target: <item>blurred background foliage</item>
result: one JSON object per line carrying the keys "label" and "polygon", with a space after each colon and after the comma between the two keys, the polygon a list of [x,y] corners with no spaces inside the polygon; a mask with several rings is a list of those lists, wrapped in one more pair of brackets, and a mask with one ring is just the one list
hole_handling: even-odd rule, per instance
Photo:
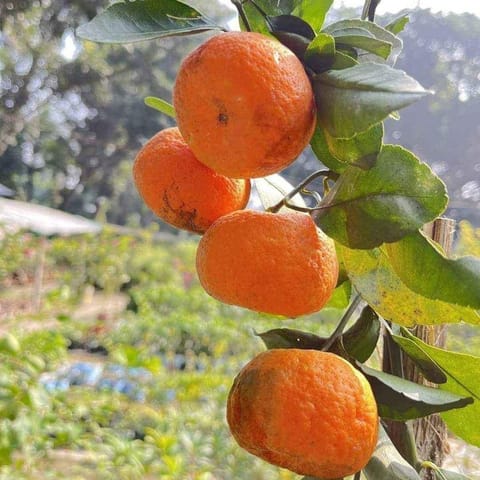
{"label": "blurred background foliage", "polygon": [[[71,479],[250,479],[295,479],[295,475],[270,466],[241,450],[230,437],[225,419],[226,397],[234,376],[248,360],[264,348],[252,329],[260,332],[278,326],[278,318],[261,315],[215,301],[204,292],[195,275],[195,241],[159,243],[151,232],[145,232],[142,238],[116,234],[106,229],[101,234],[49,239],[47,246],[44,294],[40,311],[25,308],[23,312],[3,310],[20,288],[24,300],[31,294],[32,265],[24,251],[37,248],[40,238],[23,233],[6,234],[1,241],[0,274],[0,479],[66,478]],[[283,321],[282,326],[308,329],[326,335],[342,311],[331,309],[319,316]],[[124,298],[123,306],[113,309],[111,298]]]}
{"label": "blurred background foliage", "polygon": [[[94,16],[108,2],[88,0],[4,0],[0,6],[0,181],[15,192],[15,197],[123,225],[147,225],[154,219],[137,195],[131,180],[131,166],[136,153],[142,144],[161,128],[171,125],[171,119],[143,105],[143,97],[153,95],[170,100],[173,82],[179,63],[194,46],[205,39],[206,34],[124,46],[81,43],[75,38],[75,28]],[[433,14],[428,10],[418,10],[410,14],[410,22],[402,36],[405,48],[398,65],[437,94],[401,112],[401,121],[387,121],[387,141],[401,144],[415,152],[447,182],[452,201],[448,215],[480,224],[480,154],[478,114],[480,107],[480,43],[480,18],[469,14]],[[300,180],[307,172],[319,168],[317,163],[307,151],[286,173],[293,182]],[[228,25],[234,13],[217,2],[196,2],[200,8],[223,25]],[[355,10],[334,10],[330,19],[359,15]],[[388,19],[378,18],[379,23],[387,23]]]}

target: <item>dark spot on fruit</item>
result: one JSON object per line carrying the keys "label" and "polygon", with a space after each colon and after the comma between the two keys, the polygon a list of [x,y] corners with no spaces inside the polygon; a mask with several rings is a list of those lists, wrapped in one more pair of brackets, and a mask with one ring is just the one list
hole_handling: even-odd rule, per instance
{"label": "dark spot on fruit", "polygon": [[225,113],[220,113],[218,116],[218,121],[221,123],[226,125],[228,122],[228,115]]}

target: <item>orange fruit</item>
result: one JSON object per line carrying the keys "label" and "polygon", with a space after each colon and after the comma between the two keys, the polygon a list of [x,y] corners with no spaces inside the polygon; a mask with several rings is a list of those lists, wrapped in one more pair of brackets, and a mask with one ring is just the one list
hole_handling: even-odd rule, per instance
{"label": "orange fruit", "polygon": [[217,220],[207,231],[198,245],[196,261],[197,272],[201,283],[206,291],[212,296],[225,303],[238,305],[257,311],[294,317],[320,310],[329,299],[336,285],[338,274],[338,263],[333,242],[318,229],[309,215],[295,212],[273,213],[244,210],[231,213]]}
{"label": "orange fruit", "polygon": [[227,409],[227,420],[231,431],[238,444],[251,453],[271,463],[288,469],[296,473],[326,479],[342,478],[361,470],[368,462],[376,446],[378,431],[378,417],[376,404],[371,388],[365,377],[342,358],[331,353],[314,350],[288,349],[274,349],[259,354],[243,368],[235,379],[228,398]]}
{"label": "orange fruit", "polygon": [[258,33],[246,32],[230,32],[220,34],[208,40],[187,56],[181,65],[175,82],[173,99],[180,131],[199,160],[219,173],[235,178],[249,178],[265,176],[279,171],[289,165],[308,144],[315,128],[315,102],[310,82],[302,64],[290,50],[274,39]]}
{"label": "orange fruit", "polygon": [[145,144],[136,157],[133,168],[134,181],[143,200],[154,213],[166,222],[178,228],[202,234],[218,218],[235,210],[244,208],[248,201],[251,187],[249,180],[227,178],[215,172],[198,161],[182,137],[178,129],[174,127],[160,131]]}

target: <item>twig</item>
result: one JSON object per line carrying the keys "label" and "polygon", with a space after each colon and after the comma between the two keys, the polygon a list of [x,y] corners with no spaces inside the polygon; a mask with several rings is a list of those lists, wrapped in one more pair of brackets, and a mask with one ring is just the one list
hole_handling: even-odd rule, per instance
{"label": "twig", "polygon": [[322,351],[327,351],[333,344],[342,334],[350,318],[362,300],[360,295],[356,294],[350,305],[340,320],[336,328],[329,338],[326,341],[322,348]]}
{"label": "twig", "polygon": [[251,32],[252,31],[251,26],[247,17],[244,10],[243,5],[244,2],[241,0],[231,0],[233,4],[236,8],[241,19],[247,30],[247,31]]}
{"label": "twig", "polygon": [[[310,183],[317,178],[321,176],[327,177],[331,176],[331,172],[328,170],[320,170],[313,173],[300,183],[279,202],[273,206],[268,209],[269,212],[274,213],[278,212],[283,206],[288,206],[292,208],[288,202],[290,200],[297,194],[301,191]],[[304,210],[302,207],[294,208],[303,211],[313,211],[309,208]]]}

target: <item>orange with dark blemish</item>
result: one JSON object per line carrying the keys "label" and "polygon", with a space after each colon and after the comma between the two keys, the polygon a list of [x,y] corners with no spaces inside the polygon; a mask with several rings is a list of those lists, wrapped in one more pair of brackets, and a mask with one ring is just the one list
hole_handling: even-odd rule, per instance
{"label": "orange with dark blemish", "polygon": [[246,32],[231,32],[220,34],[210,39],[195,50],[183,61],[178,73],[174,89],[174,103],[179,128],[186,141],[201,162],[220,173],[235,178],[249,178],[260,177],[280,171],[294,161],[308,144],[313,133],[316,119],[315,104],[311,84],[302,64],[292,52],[276,40],[258,33]]}
{"label": "orange with dark blemish", "polygon": [[250,180],[232,179],[215,172],[198,161],[180,134],[177,127],[161,130],[145,144],[136,157],[133,169],[134,182],[143,200],[154,213],[166,222],[178,228],[198,233],[204,233],[214,221],[220,217],[246,206],[250,193]]}
{"label": "orange with dark blemish", "polygon": [[378,417],[376,404],[371,388],[365,377],[342,358],[331,353],[314,350],[288,349],[274,349],[259,354],[242,369],[236,378],[230,392],[227,405],[227,418],[230,429],[238,444],[251,453],[271,463],[288,469],[299,474],[328,479],[342,478],[361,470],[368,462],[376,446],[378,431]]}

